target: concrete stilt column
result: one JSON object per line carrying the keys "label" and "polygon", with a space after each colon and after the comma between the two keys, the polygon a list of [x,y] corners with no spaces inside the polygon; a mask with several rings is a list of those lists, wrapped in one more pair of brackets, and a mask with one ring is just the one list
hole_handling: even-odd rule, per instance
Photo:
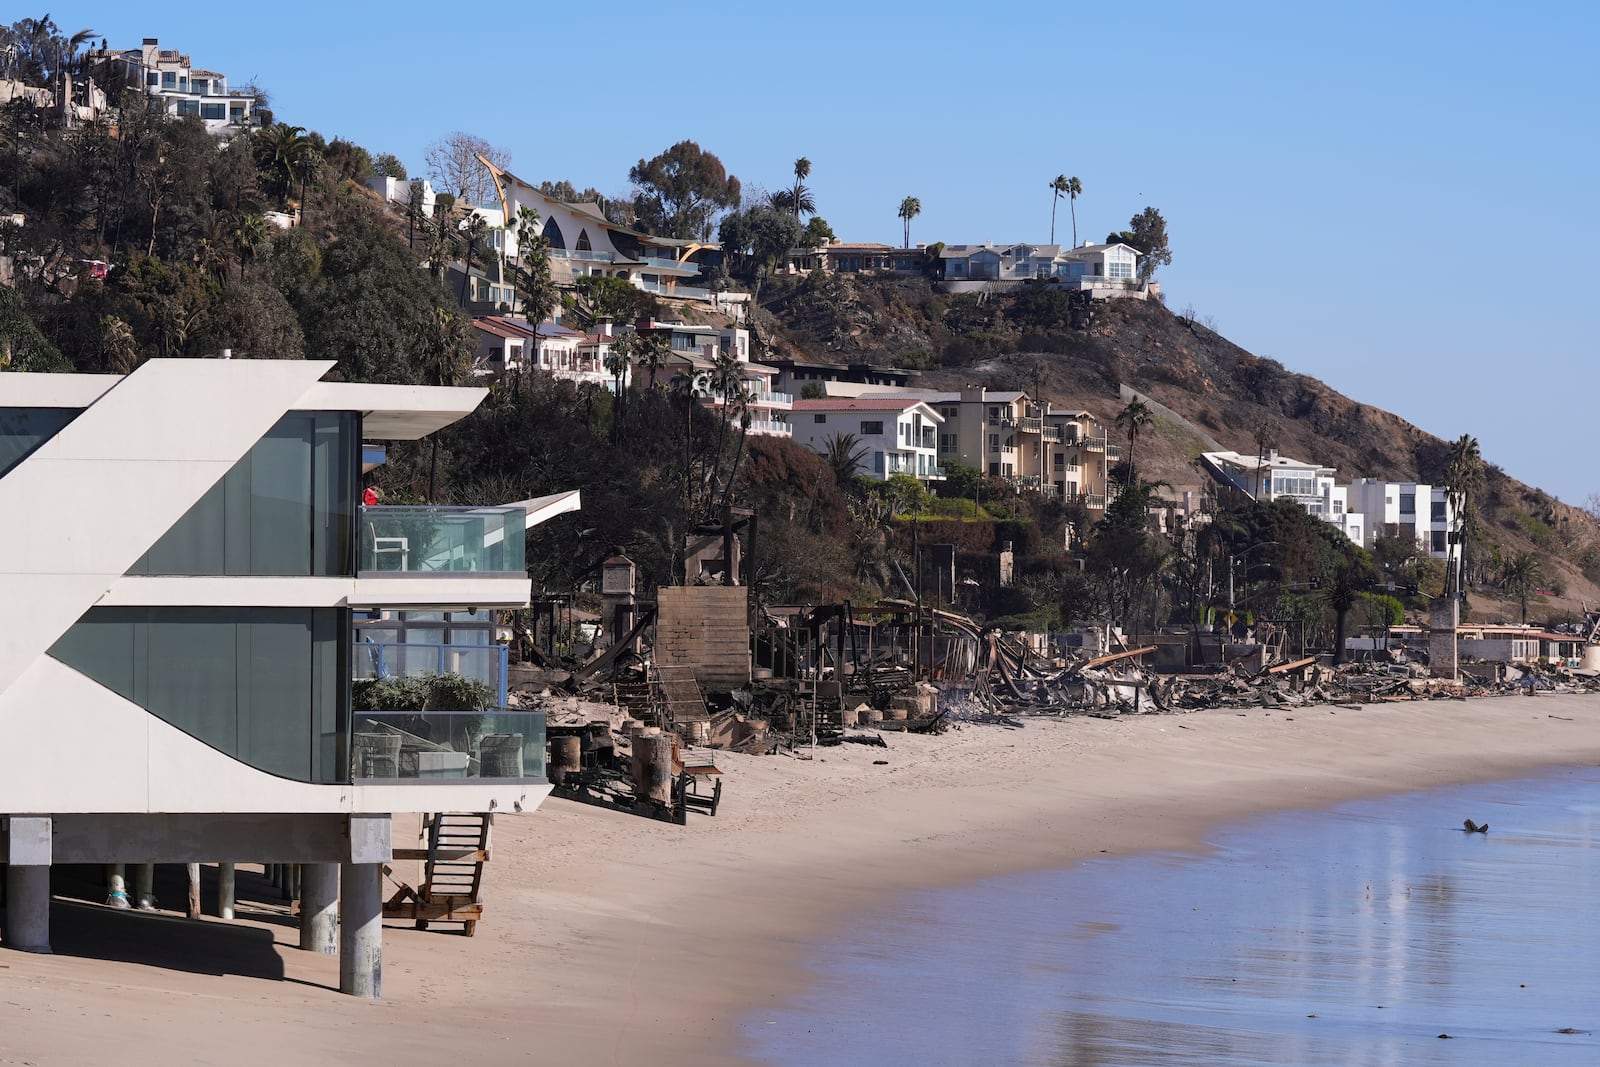
{"label": "concrete stilt column", "polygon": [[33,953],[49,954],[50,870],[49,866],[24,866],[13,864],[8,866],[6,880],[6,921],[3,940],[7,947]]}
{"label": "concrete stilt column", "polygon": [[7,821],[6,920],[3,933],[6,946],[18,950],[37,953],[50,953],[49,926],[51,896],[50,885],[50,868],[53,850],[53,820],[47,816],[12,816]]}
{"label": "concrete stilt column", "polygon": [[381,997],[382,955],[382,903],[383,865],[391,861],[393,855],[390,817],[386,814],[349,815],[347,823],[347,851],[341,870],[340,926],[339,931],[340,989],[343,993],[366,998]]}
{"label": "concrete stilt column", "polygon": [[323,954],[333,954],[338,951],[338,919],[340,867],[334,864],[306,864],[303,868],[301,885],[300,948],[306,951]]}
{"label": "concrete stilt column", "polygon": [[106,865],[107,895],[105,905],[120,909],[128,909],[131,905],[126,891],[125,870],[125,865],[120,863]]}
{"label": "concrete stilt column", "polygon": [[341,864],[340,926],[339,930],[340,992],[354,996],[375,999],[381,997],[382,955],[381,941],[382,865],[375,863],[347,863]]}
{"label": "concrete stilt column", "polygon": [[134,901],[137,909],[147,911],[156,909],[153,891],[154,869],[154,863],[134,864]]}
{"label": "concrete stilt column", "polygon": [[236,888],[236,865],[230,862],[218,864],[217,900],[217,912],[219,917],[225,920],[232,920],[235,916]]}

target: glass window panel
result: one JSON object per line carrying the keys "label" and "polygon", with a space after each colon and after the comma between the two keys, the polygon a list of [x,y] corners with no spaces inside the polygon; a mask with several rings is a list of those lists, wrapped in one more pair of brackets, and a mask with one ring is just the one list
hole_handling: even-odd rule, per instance
{"label": "glass window panel", "polygon": [[13,408],[0,410],[0,477],[58,432],[78,414],[77,409]]}
{"label": "glass window panel", "polygon": [[337,609],[277,608],[95,608],[69,630],[50,651],[52,656],[216,749],[270,773],[305,781],[341,781],[349,773],[338,758],[349,672],[348,613]]}

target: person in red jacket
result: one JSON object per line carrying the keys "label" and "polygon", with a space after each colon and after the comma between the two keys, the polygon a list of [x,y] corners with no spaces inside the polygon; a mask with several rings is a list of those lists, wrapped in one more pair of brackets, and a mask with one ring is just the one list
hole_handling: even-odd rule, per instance
{"label": "person in red jacket", "polygon": [[381,491],[374,486],[369,486],[363,491],[362,502],[363,506],[374,506],[378,504],[381,498]]}

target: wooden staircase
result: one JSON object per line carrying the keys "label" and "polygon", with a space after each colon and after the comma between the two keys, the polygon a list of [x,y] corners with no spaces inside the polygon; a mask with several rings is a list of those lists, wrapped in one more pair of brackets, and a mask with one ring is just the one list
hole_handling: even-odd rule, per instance
{"label": "wooden staircase", "polygon": [[670,727],[685,723],[705,721],[710,717],[702,690],[690,666],[656,664],[653,669],[652,688],[662,710],[662,726]]}
{"label": "wooden staircase", "polygon": [[462,922],[464,936],[474,936],[477,921],[482,917],[481,887],[484,864],[488,861],[492,813],[466,813],[444,812],[424,816],[427,846],[419,849],[393,849],[394,860],[421,860],[424,864],[422,886],[416,889],[404,883],[383,906],[384,918],[413,919],[418,930],[428,930],[430,922]]}

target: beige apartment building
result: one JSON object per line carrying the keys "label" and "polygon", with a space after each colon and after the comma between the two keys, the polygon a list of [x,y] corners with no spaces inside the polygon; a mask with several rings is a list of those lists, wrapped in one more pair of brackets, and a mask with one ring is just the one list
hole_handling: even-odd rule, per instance
{"label": "beige apartment building", "polygon": [[1107,502],[1107,470],[1120,460],[1120,448],[1108,442],[1105,427],[1087,411],[1053,409],[1035,402],[1022,391],[989,391],[971,385],[958,392],[930,395],[928,402],[944,420],[938,434],[939,463],[957,462],[1006,480],[1018,488],[1081,500],[1091,508],[1103,509]]}

